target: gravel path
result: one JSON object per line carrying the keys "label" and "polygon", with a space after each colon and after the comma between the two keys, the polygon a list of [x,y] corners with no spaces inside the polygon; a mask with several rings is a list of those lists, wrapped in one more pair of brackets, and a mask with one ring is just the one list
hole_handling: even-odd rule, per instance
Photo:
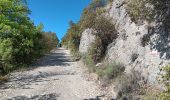
{"label": "gravel path", "polygon": [[80,63],[72,61],[71,57],[70,56],[69,51],[62,48],[58,49],[54,50],[52,54],[46,56],[39,61],[38,62],[35,67],[25,71],[15,72],[11,74],[10,80],[6,83],[2,85],[1,83],[0,88],[0,100],[99,100],[103,98],[104,97],[99,97],[103,95],[97,84],[93,81],[91,80],[87,80],[84,74],[84,68],[80,67]]}

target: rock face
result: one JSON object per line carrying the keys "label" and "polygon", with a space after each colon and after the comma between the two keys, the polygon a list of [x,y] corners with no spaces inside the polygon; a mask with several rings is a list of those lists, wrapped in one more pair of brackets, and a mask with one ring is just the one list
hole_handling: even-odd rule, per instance
{"label": "rock face", "polygon": [[87,53],[87,51],[91,44],[92,43],[95,41],[96,37],[94,34],[96,32],[92,29],[86,29],[82,34],[82,35],[79,47],[79,51],[82,55],[83,54]]}
{"label": "rock face", "polygon": [[[134,70],[139,72],[146,79],[149,84],[155,85],[159,82],[157,82],[158,75],[160,72],[160,68],[170,63],[169,57],[170,59],[170,48],[169,43],[170,43],[169,39],[170,39],[166,34],[167,34],[165,28],[161,26],[161,24],[160,23],[156,23],[152,25],[154,29],[149,29],[150,25],[146,22],[140,25],[138,25],[131,21],[131,19],[128,14],[125,8],[127,4],[123,4],[123,0],[114,0],[113,4],[112,5],[107,7],[107,12],[106,16],[112,18],[112,21],[115,25],[116,29],[119,33],[119,37],[117,38],[116,43],[115,45],[110,45],[107,54],[106,59],[111,61],[114,60],[121,62],[126,65],[126,72],[131,74],[131,70]],[[148,37],[150,41],[145,47],[142,42],[143,42],[142,38],[144,37],[146,38]]]}
{"label": "rock face", "polygon": [[[108,47],[108,48],[105,60],[112,61],[116,61],[120,62],[124,64],[126,68],[126,73],[130,73],[133,71],[131,70],[136,71],[141,74],[143,78],[148,84],[153,85],[158,85],[157,77],[158,78],[159,77],[159,73],[161,73],[161,72],[160,68],[170,63],[170,38],[166,31],[165,27],[162,26],[160,22],[156,22],[152,23],[149,24],[145,21],[139,25],[136,24],[132,21],[125,8],[127,4],[123,2],[127,0],[114,0],[112,4],[107,6],[105,16],[112,19],[112,23],[115,25],[115,29],[119,32],[119,36],[116,41],[115,43],[111,43]],[[91,43],[95,41],[95,35],[91,35],[94,31],[91,29],[87,29],[83,32],[79,49],[80,53],[86,53],[88,48],[89,48]],[[143,43],[147,41],[142,39],[144,39],[144,38],[149,40],[148,43]]]}

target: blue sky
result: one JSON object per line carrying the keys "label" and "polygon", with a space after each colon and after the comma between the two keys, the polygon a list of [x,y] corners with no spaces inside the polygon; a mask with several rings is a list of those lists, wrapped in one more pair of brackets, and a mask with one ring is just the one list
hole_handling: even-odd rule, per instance
{"label": "blue sky", "polygon": [[31,18],[37,26],[39,23],[43,23],[44,25],[44,31],[51,31],[56,33],[60,40],[63,37],[69,27],[68,23],[71,19],[72,20],[75,22],[79,21],[82,11],[85,7],[87,7],[91,0],[27,0],[28,2],[29,9],[31,10],[31,14],[30,16]]}

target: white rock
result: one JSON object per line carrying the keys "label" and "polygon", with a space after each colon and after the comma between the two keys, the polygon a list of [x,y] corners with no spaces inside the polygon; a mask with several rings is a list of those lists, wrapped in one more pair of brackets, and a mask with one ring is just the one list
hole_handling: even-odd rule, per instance
{"label": "white rock", "polygon": [[79,47],[79,52],[82,54],[87,53],[87,51],[91,44],[92,43],[95,41],[96,36],[94,35],[95,33],[96,32],[92,29],[86,29],[82,34],[82,35]]}

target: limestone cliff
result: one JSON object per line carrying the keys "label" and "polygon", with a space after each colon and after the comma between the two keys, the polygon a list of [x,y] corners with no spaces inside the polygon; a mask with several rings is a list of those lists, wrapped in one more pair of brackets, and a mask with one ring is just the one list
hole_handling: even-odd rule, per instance
{"label": "limestone cliff", "polygon": [[[119,32],[119,36],[114,43],[111,43],[108,47],[107,53],[105,58],[106,60],[111,61],[115,60],[124,64],[126,68],[125,72],[130,74],[132,70],[138,71],[143,77],[143,80],[147,81],[147,83],[153,85],[157,85],[158,83],[158,79],[159,75],[161,72],[160,68],[170,63],[170,40],[167,29],[161,24],[162,22],[157,21],[150,23],[146,21],[141,22],[143,23],[137,24],[131,20],[131,18],[126,10],[126,3],[123,2],[126,0],[114,0],[112,4],[105,7],[106,10],[105,15],[107,18],[111,18],[113,24],[115,24],[115,29]],[[82,38],[80,44],[80,49],[79,47],[80,52],[85,52],[88,50],[83,47],[84,42],[86,44],[93,42],[88,40],[91,38],[95,38],[94,37],[91,33],[92,32],[86,33],[89,31],[87,31],[83,33]],[[146,40],[150,41],[146,44],[142,42],[144,41],[148,41]],[[84,35],[88,34],[88,36]],[[86,39],[83,38],[88,38]]]}

